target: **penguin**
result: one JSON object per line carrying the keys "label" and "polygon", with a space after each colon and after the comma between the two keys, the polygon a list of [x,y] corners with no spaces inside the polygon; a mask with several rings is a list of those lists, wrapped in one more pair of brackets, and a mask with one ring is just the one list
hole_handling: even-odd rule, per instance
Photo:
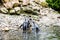
{"label": "penguin", "polygon": [[34,27],[32,28],[35,29],[36,32],[39,32],[40,30],[38,25],[34,22],[33,23]]}
{"label": "penguin", "polygon": [[29,30],[30,26],[30,24],[29,20],[25,19],[24,23],[18,28],[21,28],[22,26],[23,31],[25,31]]}

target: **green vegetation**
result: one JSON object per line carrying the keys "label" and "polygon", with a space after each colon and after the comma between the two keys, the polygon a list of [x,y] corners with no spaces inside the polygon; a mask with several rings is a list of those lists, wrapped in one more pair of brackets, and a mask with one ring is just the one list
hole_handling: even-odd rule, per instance
{"label": "green vegetation", "polygon": [[48,4],[48,6],[58,11],[60,10],[60,0],[46,0],[46,1]]}

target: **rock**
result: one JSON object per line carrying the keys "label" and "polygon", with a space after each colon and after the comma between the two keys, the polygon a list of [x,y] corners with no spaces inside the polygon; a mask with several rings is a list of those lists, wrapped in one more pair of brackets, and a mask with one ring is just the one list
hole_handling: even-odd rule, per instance
{"label": "rock", "polygon": [[19,11],[17,11],[18,16],[21,12],[20,9]]}
{"label": "rock", "polygon": [[[7,8],[12,8],[15,3],[16,3],[18,6],[19,2],[18,0],[4,0],[3,5]],[[5,2],[5,3],[4,4],[4,2]]]}
{"label": "rock", "polygon": [[0,10],[1,12],[6,13],[9,11],[4,7],[3,6]]}
{"label": "rock", "polygon": [[37,1],[37,3],[41,1],[39,0],[35,0],[36,3]]}
{"label": "rock", "polygon": [[48,9],[46,8],[42,8],[44,9],[40,9],[40,14],[43,15],[48,15],[49,13]]}
{"label": "rock", "polygon": [[11,3],[14,4],[16,3],[19,4],[19,0],[11,0]]}
{"label": "rock", "polygon": [[20,4],[17,3],[13,4],[13,7],[18,7],[19,5]]}
{"label": "rock", "polygon": [[15,7],[14,9],[15,11],[19,11],[20,9],[20,7]]}
{"label": "rock", "polygon": [[2,29],[3,31],[8,32],[10,30],[8,29],[10,28],[6,27]]}
{"label": "rock", "polygon": [[23,5],[28,5],[30,2],[30,0],[23,0]]}
{"label": "rock", "polygon": [[32,8],[38,10],[41,8],[37,6],[35,7]]}
{"label": "rock", "polygon": [[40,2],[46,2],[46,0],[40,0]]}
{"label": "rock", "polygon": [[15,13],[15,9],[14,11],[13,9],[8,12],[10,13]]}
{"label": "rock", "polygon": [[26,10],[28,8],[26,7],[22,7],[22,10]]}
{"label": "rock", "polygon": [[10,2],[5,2],[7,3],[3,3],[6,8],[8,8],[8,9],[13,7],[13,4]]}
{"label": "rock", "polygon": [[5,2],[9,2],[9,0],[2,0]]}
{"label": "rock", "polygon": [[44,7],[48,7],[48,4],[45,2],[41,2],[40,5]]}

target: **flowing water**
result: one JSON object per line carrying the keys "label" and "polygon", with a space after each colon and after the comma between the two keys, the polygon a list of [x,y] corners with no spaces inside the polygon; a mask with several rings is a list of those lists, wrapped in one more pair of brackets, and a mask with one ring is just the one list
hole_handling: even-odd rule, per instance
{"label": "flowing water", "polygon": [[27,32],[23,32],[21,29],[17,30],[10,30],[7,32],[0,30],[0,40],[59,40],[60,37],[55,34],[56,33],[57,33],[59,32],[55,30],[56,32],[54,34],[54,28],[52,27],[40,27],[40,31],[38,33],[33,30],[31,32],[25,31]]}

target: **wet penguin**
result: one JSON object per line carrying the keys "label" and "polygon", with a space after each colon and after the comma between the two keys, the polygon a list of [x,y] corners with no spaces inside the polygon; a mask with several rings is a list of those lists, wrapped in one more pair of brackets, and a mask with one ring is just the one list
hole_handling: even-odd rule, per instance
{"label": "wet penguin", "polygon": [[39,26],[39,25],[30,18],[29,20],[31,25],[32,31],[35,30],[35,32],[39,32],[40,31]]}
{"label": "wet penguin", "polygon": [[23,31],[25,31],[29,30],[30,26],[30,24],[29,20],[25,19],[24,23],[18,28],[21,28],[22,26]]}
{"label": "wet penguin", "polygon": [[37,25],[34,21],[33,23],[33,31],[35,29],[36,32],[39,32],[40,29],[39,28],[38,23]]}

